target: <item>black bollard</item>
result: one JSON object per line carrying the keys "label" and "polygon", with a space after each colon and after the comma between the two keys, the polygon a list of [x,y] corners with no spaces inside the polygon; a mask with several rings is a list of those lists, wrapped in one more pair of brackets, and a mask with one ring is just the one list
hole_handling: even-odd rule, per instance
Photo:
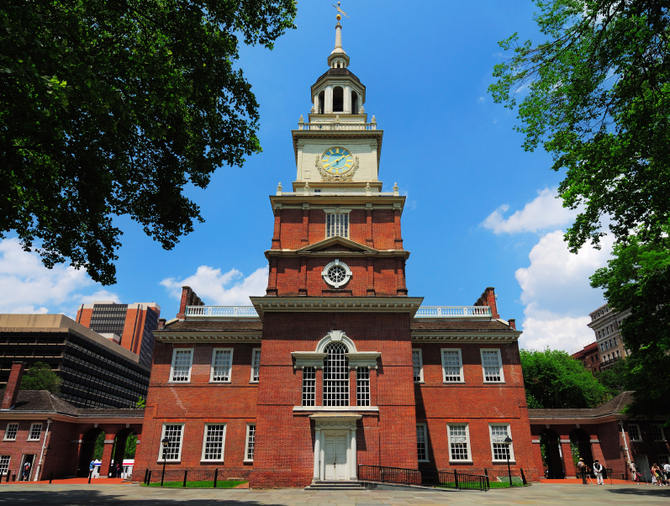
{"label": "black bollard", "polygon": [[524,469],[520,468],[521,478],[522,476],[522,481],[523,485],[527,485],[527,481],[523,470]]}
{"label": "black bollard", "polygon": [[187,470],[184,471],[183,488],[187,487],[186,486],[187,478]]}
{"label": "black bollard", "polygon": [[214,479],[213,489],[217,487],[218,469],[217,467],[215,470]]}
{"label": "black bollard", "polygon": [[54,471],[52,470],[51,474],[50,475],[49,484],[51,484],[52,483]]}
{"label": "black bollard", "polygon": [[89,473],[88,482],[89,485],[91,482],[91,480],[93,472],[92,469]]}

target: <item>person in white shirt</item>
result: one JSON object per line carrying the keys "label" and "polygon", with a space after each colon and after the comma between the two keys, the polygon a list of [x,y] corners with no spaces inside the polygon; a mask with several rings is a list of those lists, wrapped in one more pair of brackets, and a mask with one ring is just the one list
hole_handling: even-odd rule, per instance
{"label": "person in white shirt", "polygon": [[596,460],[595,461],[593,465],[593,470],[595,475],[597,479],[597,484],[602,485],[604,484],[603,477],[603,466],[598,462],[600,461]]}

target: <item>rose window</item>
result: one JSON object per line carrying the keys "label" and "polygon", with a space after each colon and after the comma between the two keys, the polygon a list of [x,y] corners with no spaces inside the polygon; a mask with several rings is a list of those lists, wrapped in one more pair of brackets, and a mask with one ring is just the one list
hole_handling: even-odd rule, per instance
{"label": "rose window", "polygon": [[325,267],[322,272],[322,277],[327,284],[334,288],[339,288],[347,284],[351,277],[352,273],[348,266],[344,263],[338,260],[334,260]]}

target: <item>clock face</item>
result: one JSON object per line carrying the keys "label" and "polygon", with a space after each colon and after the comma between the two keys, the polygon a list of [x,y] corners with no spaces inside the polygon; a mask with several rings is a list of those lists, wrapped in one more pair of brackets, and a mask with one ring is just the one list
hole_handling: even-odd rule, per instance
{"label": "clock face", "polygon": [[342,175],[352,169],[354,163],[352,154],[347,149],[340,147],[333,147],[326,150],[321,157],[321,163],[324,169],[329,173],[335,175]]}

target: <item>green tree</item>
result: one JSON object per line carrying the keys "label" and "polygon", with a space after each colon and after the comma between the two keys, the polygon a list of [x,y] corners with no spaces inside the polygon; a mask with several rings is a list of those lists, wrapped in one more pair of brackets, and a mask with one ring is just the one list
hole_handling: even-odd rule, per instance
{"label": "green tree", "polygon": [[123,459],[133,459],[135,458],[137,443],[137,436],[135,433],[132,434],[127,437],[126,445]]}
{"label": "green tree", "polygon": [[670,363],[670,240],[667,236],[652,242],[642,240],[637,236],[631,236],[626,244],[615,245],[614,257],[605,268],[599,269],[592,278],[593,286],[603,287],[611,306],[618,310],[630,309],[630,314],[622,321],[622,338],[631,355],[626,358],[626,373],[623,380],[626,389],[635,390],[634,401],[627,411],[631,414],[660,415],[670,419],[670,386],[667,380]]}
{"label": "green tree", "polygon": [[261,150],[257,136],[259,106],[241,69],[235,68],[240,42],[273,48],[273,42],[293,24],[297,9],[295,0],[261,0],[225,1],[203,0],[5,0],[0,6],[0,186],[0,238],[14,230],[26,250],[36,247],[48,267],[67,260],[75,267],[85,268],[93,279],[107,285],[116,281],[114,263],[122,232],[113,218],[126,215],[141,224],[146,234],[170,250],[182,235],[192,231],[194,220],[203,221],[198,206],[182,194],[186,184],[206,189],[212,173],[223,164],[242,165],[244,157]]}
{"label": "green tree", "polygon": [[61,380],[56,373],[52,371],[49,365],[42,362],[35,362],[24,374],[20,385],[20,389],[27,390],[47,390],[52,393],[59,393],[60,391]]}
{"label": "green tree", "polygon": [[558,191],[566,206],[580,211],[575,222],[567,231],[566,240],[573,253],[589,241],[598,246],[606,224],[615,238],[614,261],[592,278],[593,286],[603,287],[610,304],[619,311],[632,308],[632,315],[624,325],[623,341],[632,352],[628,387],[636,389],[635,412],[653,414],[662,408],[668,413],[667,391],[660,386],[668,369],[668,321],[664,312],[670,305],[667,234],[670,230],[670,7],[666,0],[535,0],[539,10],[536,20],[545,40],[534,45],[530,40],[520,44],[516,34],[500,43],[502,48],[513,53],[511,59],[495,66],[494,75],[497,80],[489,89],[495,101],[509,108],[518,108],[518,130],[525,135],[524,148],[532,151],[541,144],[553,157],[553,170],[566,172]]}
{"label": "green tree", "polygon": [[95,442],[93,456],[92,458],[101,462],[104,451],[105,437],[105,432],[100,432],[97,437]]}
{"label": "green tree", "polygon": [[595,376],[599,383],[605,387],[610,395],[614,397],[628,390],[628,385],[630,381],[628,378],[628,367],[631,362],[625,359],[620,359],[607,369],[596,373]]}
{"label": "green tree", "polygon": [[609,399],[607,391],[580,362],[563,351],[547,349],[543,351],[530,350],[521,350],[520,354],[526,392],[528,407],[537,409],[562,408],[585,408],[594,407]]}

